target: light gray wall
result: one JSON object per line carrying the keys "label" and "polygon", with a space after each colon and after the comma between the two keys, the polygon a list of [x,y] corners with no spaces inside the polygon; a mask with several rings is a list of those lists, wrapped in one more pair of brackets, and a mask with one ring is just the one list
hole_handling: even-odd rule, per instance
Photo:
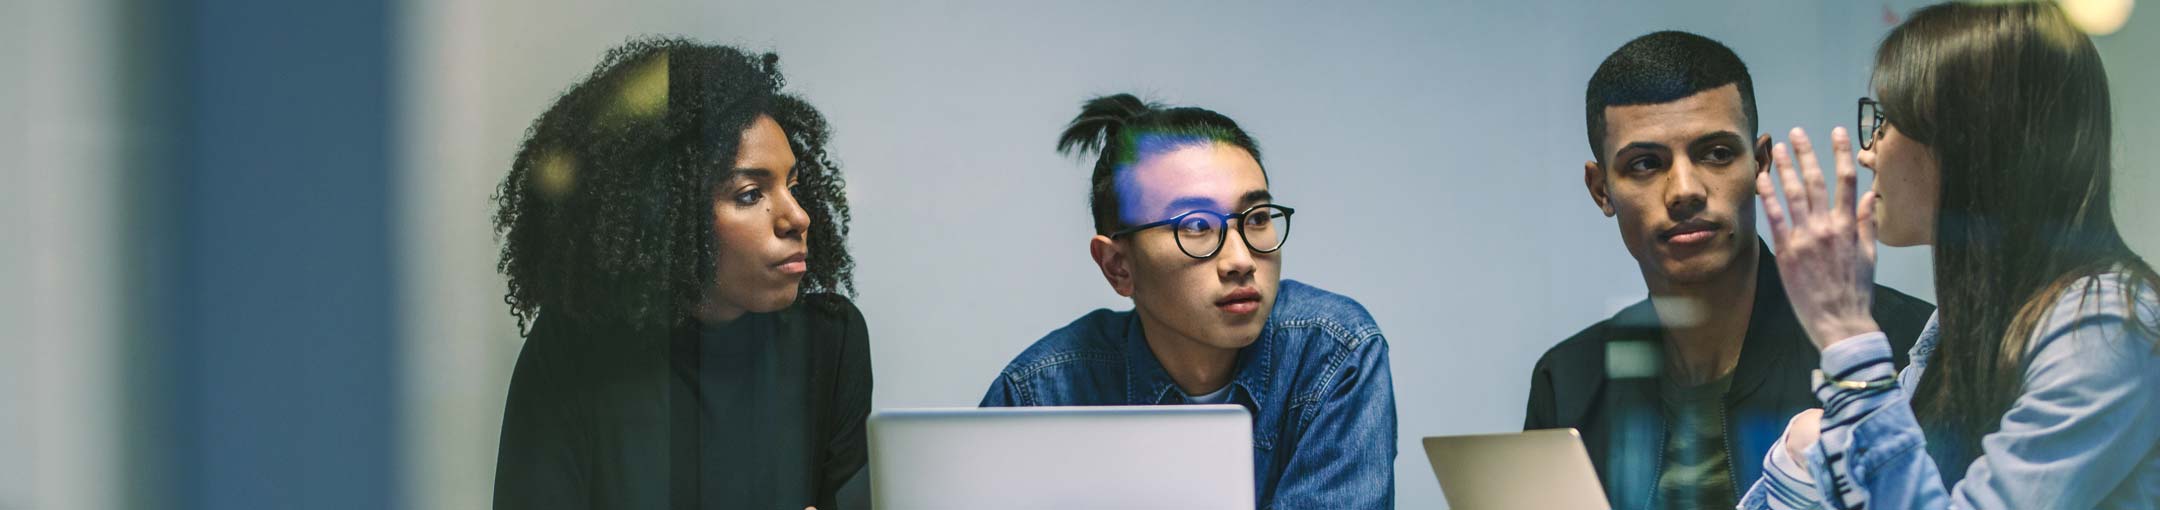
{"label": "light gray wall", "polygon": [[2144,9],[2134,9],[2127,24],[2116,33],[2094,39],[2109,73],[2116,143],[2115,208],[2118,223],[2131,246],[2150,262],[2160,260],[2160,163],[2160,100],[2160,95],[2153,92],[2160,84],[2160,68],[2152,65],[2154,52],[2160,51],[2160,6],[2147,4]]}
{"label": "light gray wall", "polygon": [[[1853,98],[1863,95],[1873,47],[1887,27],[1883,9],[1903,13],[1919,2],[1566,2],[1097,2],[773,3],[650,1],[601,6],[563,1],[461,0],[407,4],[406,282],[409,387],[410,491],[417,506],[468,507],[484,505],[502,394],[519,342],[500,301],[486,201],[527,125],[555,95],[586,73],[605,49],[636,33],[674,33],[779,52],[792,86],[825,112],[836,127],[835,151],[849,179],[861,306],[871,325],[879,407],[973,405],[1002,364],[1039,336],[1093,308],[1130,306],[1104,285],[1085,255],[1087,167],[1052,152],[1054,135],[1087,96],[1121,91],[1219,110],[1246,125],[1265,148],[1278,200],[1301,210],[1283,274],[1360,299],[1375,315],[1391,341],[1400,422],[1399,503],[1406,509],[1443,505],[1417,442],[1420,436],[1519,429],[1530,365],[1551,344],[1644,294],[1612,221],[1600,216],[1580,186],[1580,163],[1589,158],[1580,107],[1584,81],[1604,55],[1633,36],[1664,28],[1689,29],[1727,42],[1753,67],[1764,130],[1778,135],[1796,124],[1818,133],[1854,122]],[[1917,296],[1933,295],[1925,250],[1885,250],[1880,280]]]}

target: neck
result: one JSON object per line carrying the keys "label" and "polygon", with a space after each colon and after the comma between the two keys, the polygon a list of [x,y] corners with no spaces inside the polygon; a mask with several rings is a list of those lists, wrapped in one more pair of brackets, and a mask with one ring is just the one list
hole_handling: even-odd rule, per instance
{"label": "neck", "polygon": [[1140,317],[1143,337],[1152,354],[1177,386],[1187,395],[1204,395],[1220,389],[1227,385],[1233,377],[1238,350],[1218,348],[1182,334],[1153,319],[1151,314],[1136,310]]}
{"label": "neck", "polygon": [[1714,380],[1731,372],[1736,366],[1753,311],[1759,265],[1759,245],[1750,245],[1725,271],[1704,282],[1684,283],[1645,280],[1651,290],[1651,300],[1664,331],[1665,371],[1673,380],[1686,384],[1698,384]]}

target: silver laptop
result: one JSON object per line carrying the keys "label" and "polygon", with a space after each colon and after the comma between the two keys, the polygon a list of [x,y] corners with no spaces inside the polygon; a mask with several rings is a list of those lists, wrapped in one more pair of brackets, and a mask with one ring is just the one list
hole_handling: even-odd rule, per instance
{"label": "silver laptop", "polygon": [[1575,509],[1608,510],[1609,504],[1576,429],[1550,429],[1515,433],[1429,437],[1423,438],[1423,446],[1449,506],[1457,510],[1518,509]]}
{"label": "silver laptop", "polygon": [[951,509],[1170,508],[1174,509],[1254,509],[1251,421],[1245,409],[1234,405],[1184,405],[1176,406],[1123,406],[880,410],[870,417],[868,434],[873,507],[882,510]]}

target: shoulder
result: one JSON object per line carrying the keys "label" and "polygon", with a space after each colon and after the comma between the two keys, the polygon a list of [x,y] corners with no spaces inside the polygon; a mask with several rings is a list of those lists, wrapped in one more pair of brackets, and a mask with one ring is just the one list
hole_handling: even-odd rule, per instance
{"label": "shoulder", "polygon": [[523,382],[529,386],[540,381],[558,380],[592,372],[598,362],[614,358],[608,354],[611,346],[623,349],[631,348],[642,340],[628,328],[614,328],[603,326],[595,322],[558,314],[543,313],[535,321],[522,346],[513,374],[513,386]]}
{"label": "shoulder", "polygon": [[869,351],[868,329],[862,313],[846,296],[828,293],[806,294],[786,312],[802,324],[798,331],[812,348],[812,356],[820,361],[838,359],[842,366],[856,366],[859,371],[867,371]]}
{"label": "shoulder", "polygon": [[2096,316],[2126,318],[2134,315],[2142,317],[2160,306],[2160,283],[2133,272],[2117,270],[2079,278],[2069,283],[2055,298],[2052,316],[2063,317]]}
{"label": "shoulder", "polygon": [[1285,392],[1292,407],[1307,406],[1299,419],[1310,420],[1319,407],[1315,403],[1346,397],[1360,402],[1375,398],[1386,398],[1392,404],[1392,389],[1385,383],[1360,384],[1359,381],[1391,379],[1388,346],[1379,326],[1364,307],[1353,299],[1292,280],[1282,280],[1275,305],[1260,344],[1245,348],[1248,352],[1258,349],[1259,364],[1271,373],[1264,377],[1283,376],[1279,381],[1266,384]]}
{"label": "shoulder", "polygon": [[550,315],[543,311],[526,337],[512,371],[509,390],[512,403],[544,403],[549,406],[562,407],[575,403],[585,403],[587,394],[647,367],[642,362],[665,350],[666,333],[656,329],[648,330],[562,315]]}
{"label": "shoulder", "polygon": [[1624,327],[1630,322],[1629,317],[1646,314],[1655,315],[1650,309],[1650,302],[1645,299],[1635,303],[1607,318],[1590,325],[1563,340],[1546,351],[1536,363],[1534,371],[1542,372],[1583,363],[1595,363],[1601,373],[1608,342],[1613,336],[1615,331]]}
{"label": "shoulder", "polygon": [[1354,299],[1293,280],[1281,280],[1275,305],[1269,316],[1270,327],[1279,330],[1311,330],[1333,341],[1334,346],[1354,350],[1373,348],[1385,348],[1385,340],[1378,324],[1364,307]]}
{"label": "shoulder", "polygon": [[2024,384],[2030,392],[2060,390],[2049,395],[2080,395],[2093,399],[2111,399],[2124,388],[2137,387],[2131,398],[2147,398],[2160,389],[2160,292],[2151,278],[2127,272],[2108,272],[2082,277],[2068,283],[2050,300],[2029,305],[2049,307],[2043,310],[2020,311],[2019,315],[2041,312],[2026,345]]}
{"label": "shoulder", "polygon": [[2051,338],[2088,328],[2094,328],[2128,334],[2103,335],[2112,343],[2122,343],[2119,339],[2140,338],[2151,344],[2153,331],[2160,328],[2160,287],[2160,283],[2132,272],[2118,270],[2081,277],[2064,286],[2047,305],[2046,315],[2034,331],[2036,339],[2029,348],[2034,350],[2043,349]]}
{"label": "shoulder", "polygon": [[1122,364],[1122,344],[1116,340],[1122,337],[1132,313],[1105,309],[1097,309],[1043,336],[1014,358],[1000,373],[1001,379],[1024,380],[1040,376],[1045,372],[1076,364]]}
{"label": "shoulder", "polygon": [[[1655,312],[1646,298],[1573,334],[1547,350],[1532,367],[1531,390],[1526,427],[1545,428],[1586,425],[1584,417],[1602,402],[1597,397],[1610,376],[1608,360],[1609,348],[1629,348],[1621,354],[1633,360],[1652,359],[1657,355],[1648,336],[1655,331]],[[1626,370],[1642,370],[1641,363],[1621,363],[1616,367]],[[1636,331],[1645,342],[1615,342],[1637,336]]]}

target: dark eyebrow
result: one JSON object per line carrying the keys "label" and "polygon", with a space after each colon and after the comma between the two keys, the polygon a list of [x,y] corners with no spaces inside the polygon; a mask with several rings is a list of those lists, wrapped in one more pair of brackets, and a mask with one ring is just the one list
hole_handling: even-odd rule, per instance
{"label": "dark eyebrow", "polygon": [[752,179],[771,179],[775,178],[776,172],[765,168],[735,168],[725,172],[720,175],[720,180],[725,181],[732,180],[738,177]]}
{"label": "dark eyebrow", "polygon": [[[1194,210],[1207,210],[1217,212],[1231,212],[1220,210],[1221,205],[1211,198],[1198,196],[1185,196],[1173,200],[1166,205],[1163,214],[1168,215],[1180,214]],[[1247,207],[1272,200],[1272,194],[1267,189],[1260,189],[1247,192],[1239,198],[1238,204],[1242,207]]]}
{"label": "dark eyebrow", "polygon": [[1165,216],[1179,214],[1193,210],[1209,210],[1214,211],[1219,209],[1219,205],[1212,198],[1197,196],[1188,196],[1175,199],[1168,203],[1162,212]]}
{"label": "dark eyebrow", "polygon": [[723,173],[722,177],[728,179],[739,177],[754,178],[765,177],[769,177],[773,174],[769,169],[759,168],[734,168]]}
{"label": "dark eyebrow", "polygon": [[1719,131],[1701,136],[1692,141],[1690,146],[1697,146],[1709,143],[1722,142],[1727,142],[1744,145],[1746,138],[1735,132],[1731,131]]}
{"label": "dark eyebrow", "polygon": [[[1727,130],[1710,133],[1700,136],[1689,142],[1689,146],[1693,147],[1716,142],[1726,142],[1745,146],[1746,138],[1735,132]],[[1669,151],[1670,148],[1660,143],[1644,141],[1636,141],[1623,146],[1614,152],[1615,157],[1622,153],[1635,149],[1658,152]]]}
{"label": "dark eyebrow", "polygon": [[1652,151],[1666,151],[1670,149],[1666,146],[1660,143],[1641,141],[1630,143],[1621,147],[1613,153],[1615,156],[1633,149],[1638,149]]}

